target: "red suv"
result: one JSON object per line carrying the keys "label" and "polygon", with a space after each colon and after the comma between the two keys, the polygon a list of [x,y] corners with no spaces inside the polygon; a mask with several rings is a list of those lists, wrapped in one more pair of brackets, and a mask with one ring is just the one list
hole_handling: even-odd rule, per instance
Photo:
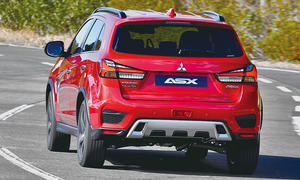
{"label": "red suv", "polygon": [[48,130],[47,144],[50,151],[68,151],[70,144],[70,135],[77,136],[78,141],[77,152],[80,165],[87,167],[102,167],[104,162],[106,149],[112,147],[161,145],[159,146],[175,146],[177,151],[184,151],[187,159],[196,160],[205,158],[209,149],[218,152],[227,154],[228,164],[231,171],[237,173],[253,173],[256,168],[259,154],[260,131],[262,119],[262,104],[258,88],[256,67],[249,61],[232,26],[226,23],[224,17],[214,12],[208,11],[198,15],[191,13],[176,13],[172,8],[166,13],[151,11],[142,11],[132,10],[122,11],[111,8],[100,8],[95,10],[80,28],[68,49],[64,52],[64,44],[60,41],[49,42],[45,48],[46,55],[59,58],[50,73],[46,91],[46,106],[48,118],[47,126]]}

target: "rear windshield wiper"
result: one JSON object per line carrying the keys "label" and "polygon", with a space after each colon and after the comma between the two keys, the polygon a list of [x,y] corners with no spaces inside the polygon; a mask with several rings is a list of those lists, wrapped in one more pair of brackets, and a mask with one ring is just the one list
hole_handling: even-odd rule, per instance
{"label": "rear windshield wiper", "polygon": [[179,56],[194,56],[198,57],[199,55],[199,57],[204,56],[212,56],[216,54],[216,53],[211,51],[205,50],[207,51],[202,51],[194,49],[180,49],[178,53]]}

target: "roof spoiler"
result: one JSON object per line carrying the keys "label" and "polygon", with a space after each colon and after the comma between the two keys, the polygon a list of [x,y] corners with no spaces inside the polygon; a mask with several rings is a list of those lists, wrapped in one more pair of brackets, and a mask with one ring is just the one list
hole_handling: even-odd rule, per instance
{"label": "roof spoiler", "polygon": [[105,12],[110,13],[116,15],[120,18],[127,18],[127,16],[125,12],[118,9],[107,7],[100,7],[102,8],[98,8],[95,10],[94,11],[92,14],[94,14],[100,12]]}
{"label": "roof spoiler", "polygon": [[218,21],[225,22],[225,18],[221,15],[213,11],[205,11],[200,14],[207,16],[208,16]]}

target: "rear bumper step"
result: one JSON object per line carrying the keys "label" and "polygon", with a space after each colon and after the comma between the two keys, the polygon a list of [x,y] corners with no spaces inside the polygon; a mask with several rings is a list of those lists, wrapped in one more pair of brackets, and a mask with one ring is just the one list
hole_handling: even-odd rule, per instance
{"label": "rear bumper step", "polygon": [[222,141],[231,141],[232,139],[229,131],[223,122],[213,121],[206,121],[184,120],[174,120],[152,119],[138,119],[134,124],[129,131],[126,138],[136,138],[159,137],[164,138],[162,137],[175,138],[211,138]]}

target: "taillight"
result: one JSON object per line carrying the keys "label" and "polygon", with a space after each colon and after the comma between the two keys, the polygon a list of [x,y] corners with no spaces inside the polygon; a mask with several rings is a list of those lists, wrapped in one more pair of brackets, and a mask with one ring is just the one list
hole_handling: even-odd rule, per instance
{"label": "taillight", "polygon": [[144,78],[145,76],[145,72],[141,70],[118,64],[111,60],[104,59],[98,62],[98,67],[99,75],[104,78],[110,78],[129,79],[140,80]]}
{"label": "taillight", "polygon": [[242,68],[228,71],[220,73],[217,73],[216,76],[220,82],[225,83],[256,83],[257,81],[257,72],[256,68],[253,64],[249,64]]}

